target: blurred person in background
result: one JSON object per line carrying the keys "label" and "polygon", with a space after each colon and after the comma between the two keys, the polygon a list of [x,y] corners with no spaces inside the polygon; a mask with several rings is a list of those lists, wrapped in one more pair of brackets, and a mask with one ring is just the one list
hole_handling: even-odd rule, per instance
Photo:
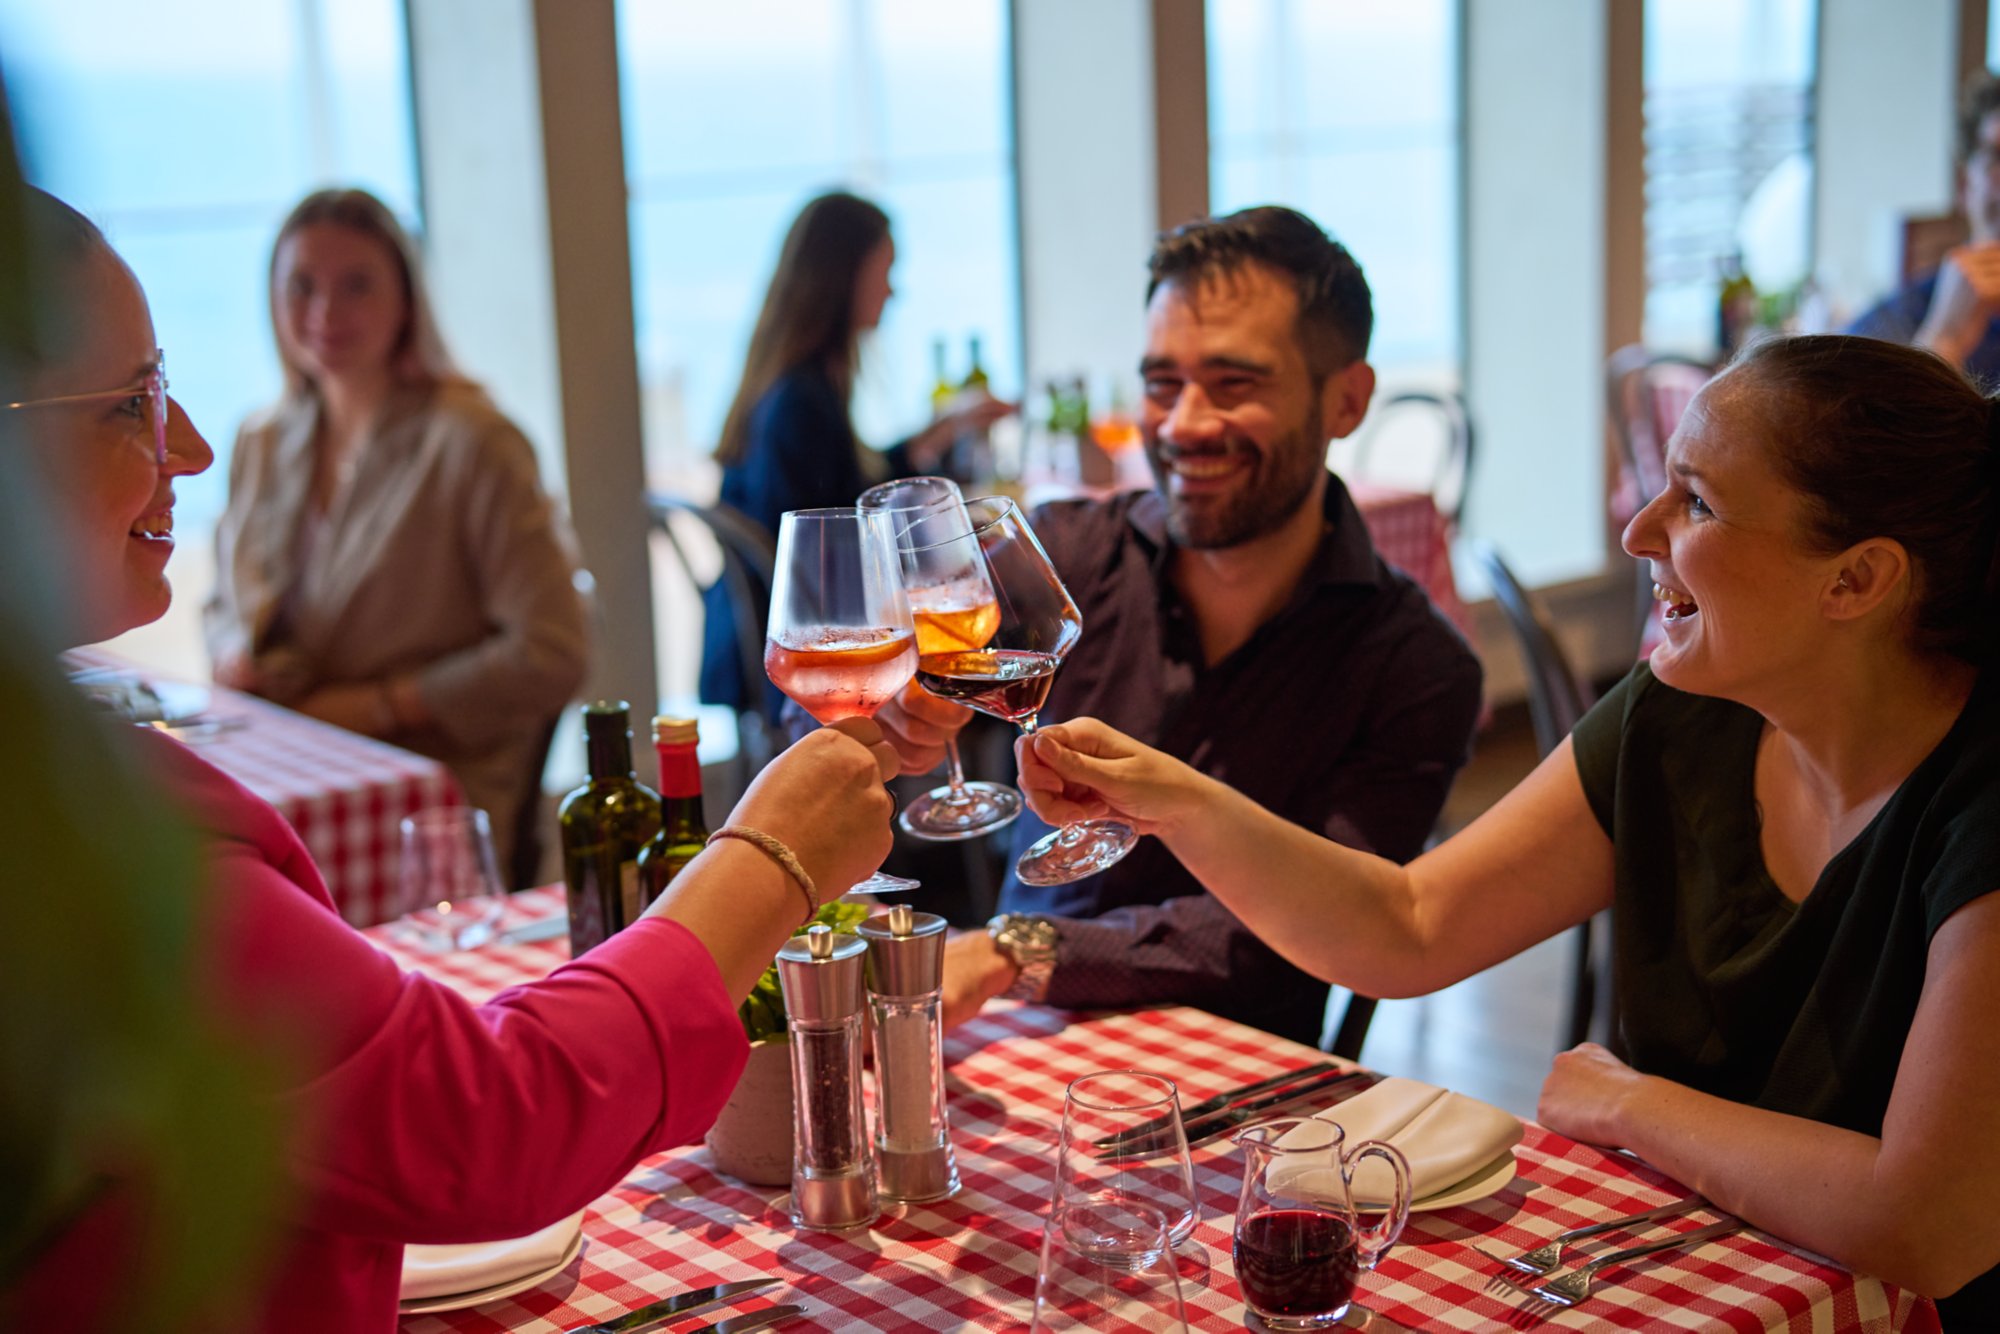
{"label": "blurred person in background", "polygon": [[[986,394],[938,417],[915,435],[879,452],[863,446],[851,421],[850,408],[863,338],[877,327],[893,290],[890,277],[896,254],[889,218],[877,205],[846,192],[833,192],[807,202],[786,235],[747,350],[743,372],[714,455],[724,470],[720,498],[776,535],[782,513],[792,510],[852,506],[861,492],[884,479],[933,472],[961,432],[985,428],[1014,410],[1013,405]],[[745,710],[760,702],[743,698],[745,676],[730,605],[719,581],[705,596],[704,647],[699,691],[703,700]],[[768,685],[763,710],[774,723],[782,713],[783,696]]]}
{"label": "blurred person in background", "polygon": [[[199,933],[187,938],[214,1023],[281,1061],[288,1088],[273,1105],[286,1122],[287,1221],[260,1238],[274,1254],[267,1274],[233,1287],[259,1330],[389,1333],[395,1328],[403,1245],[493,1240],[524,1235],[578,1210],[619,1181],[642,1156],[700,1137],[734,1086],[748,1055],[737,1006],[804,915],[815,885],[850,885],[874,868],[888,848],[891,804],[882,782],[896,762],[873,725],[856,721],[814,732],[760,773],[730,818],[786,845],[806,878],[795,879],[782,858],[740,839],[722,839],[691,861],[641,919],[579,959],[478,1006],[425,975],[406,973],[338,917],[304,845],[280,814],[179,741],[150,728],[117,726],[115,743],[168,793],[165,805],[198,831],[204,896]],[[69,639],[91,643],[156,619],[168,609],[175,481],[211,464],[209,445],[166,393],[149,306],[137,280],[93,225],[51,196],[31,194],[27,206],[48,244],[42,279],[69,326],[0,391],[37,463],[49,472],[52,517],[66,542],[40,559],[69,572],[77,595]],[[97,1193],[66,1199],[74,1223],[26,1261],[22,1328],[78,1328],[65,1306],[80,1295],[128,1304],[114,1261],[124,1255],[115,1216],[100,1227]],[[150,830],[142,824],[59,849],[78,858]],[[119,980],[86,966],[76,978],[86,996]],[[151,1185],[146,1163],[112,1162]],[[126,1328],[152,1323],[129,1309]]]}
{"label": "blurred person in background", "polygon": [[2000,276],[2000,78],[1983,71],[1970,80],[1962,99],[1957,129],[1957,201],[1968,227],[1968,241],[1948,252],[1942,263],[1859,317],[1847,333],[1928,348],[1984,382],[2000,382]]}
{"label": "blurred person in background", "polygon": [[588,609],[576,581],[575,545],[560,510],[542,487],[532,446],[479,387],[457,373],[442,343],[408,235],[383,203],[363,190],[327,190],[302,200],[278,231],[270,266],[270,308],[286,387],[279,401],[242,425],[231,460],[227,509],[217,529],[217,584],[204,613],[215,679],[356,732],[384,739],[447,764],[471,804],[490,811],[499,862],[509,866],[516,817],[537,790],[548,730],[585,678],[589,653]]}

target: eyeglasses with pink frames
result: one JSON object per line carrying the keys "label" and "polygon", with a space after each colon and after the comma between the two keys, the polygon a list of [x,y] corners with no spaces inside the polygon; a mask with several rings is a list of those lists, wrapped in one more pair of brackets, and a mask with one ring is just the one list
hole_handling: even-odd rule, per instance
{"label": "eyeglasses with pink frames", "polygon": [[0,407],[8,410],[29,409],[143,396],[152,426],[156,464],[164,466],[167,460],[168,382],[164,368],[164,352],[156,348],[155,361],[138,382],[122,388],[4,403]]}

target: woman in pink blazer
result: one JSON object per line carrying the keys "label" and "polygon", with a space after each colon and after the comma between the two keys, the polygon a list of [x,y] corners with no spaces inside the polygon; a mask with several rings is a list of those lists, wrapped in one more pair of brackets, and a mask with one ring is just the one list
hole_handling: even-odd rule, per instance
{"label": "woman in pink blazer", "polygon": [[[752,843],[722,839],[691,863],[640,922],[546,978],[476,1006],[429,978],[404,972],[339,920],[304,845],[272,808],[177,742],[157,733],[125,728],[141,762],[204,838],[208,889],[200,970],[218,1025],[283,1062],[291,1192],[270,1270],[247,1289],[253,1329],[393,1331],[403,1244],[476,1241],[524,1234],[576,1210],[617,1182],[641,1156],[699,1137],[732,1089],[748,1051],[734,1008],[807,910],[811,887]],[[175,480],[210,466],[210,446],[166,394],[157,339],[141,286],[93,225],[51,196],[26,199],[31,229],[48,248],[38,263],[63,327],[18,382],[0,387],[50,483],[84,643],[157,619],[167,608]],[[815,731],[759,777],[731,817],[788,845],[811,884],[854,884],[887,853],[891,807],[882,781],[895,762],[871,723]],[[133,1259],[117,1189],[108,1201],[78,1203],[76,1224],[54,1239],[10,1301],[21,1327],[86,1328],[143,1315],[119,1310],[121,1262]]]}

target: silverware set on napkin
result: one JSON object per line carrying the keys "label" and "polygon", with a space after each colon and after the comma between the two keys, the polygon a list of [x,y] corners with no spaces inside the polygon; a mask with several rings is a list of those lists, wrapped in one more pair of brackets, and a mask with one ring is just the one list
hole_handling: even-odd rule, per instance
{"label": "silverware set on napkin", "polygon": [[1480,1252],[1504,1266],[1488,1281],[1487,1292],[1520,1294],[1524,1313],[1543,1314],[1575,1306],[1590,1297],[1594,1278],[1603,1271],[1655,1253],[1692,1246],[1741,1230],[1744,1225],[1739,1219],[1726,1215],[1703,1227],[1607,1253],[1556,1277],[1566,1247],[1609,1233],[1635,1230],[1659,1221],[1711,1208],[1705,1199],[1696,1196],[1647,1211],[1565,1231],[1546,1244],[1508,1258],[1480,1248]]}

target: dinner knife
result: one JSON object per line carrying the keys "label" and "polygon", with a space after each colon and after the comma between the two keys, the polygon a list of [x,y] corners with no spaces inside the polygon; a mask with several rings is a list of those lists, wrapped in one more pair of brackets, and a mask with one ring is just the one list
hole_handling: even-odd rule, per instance
{"label": "dinner knife", "polygon": [[1190,1149],[1209,1143],[1273,1108],[1337,1089],[1341,1090],[1340,1096],[1327,1100],[1329,1106],[1361,1092],[1378,1081],[1380,1077],[1369,1071],[1354,1070],[1320,1077],[1306,1084],[1286,1087],[1264,1096],[1202,1117],[1186,1128]]}
{"label": "dinner knife", "polygon": [[745,1334],[783,1323],[803,1314],[805,1308],[799,1304],[774,1306],[761,1311],[730,1317],[720,1321],[683,1332],[683,1334]]}
{"label": "dinner knife", "polygon": [[778,1276],[733,1282],[683,1292],[606,1321],[573,1327],[563,1334],[627,1334],[651,1324],[701,1311],[782,1281]]}
{"label": "dinner knife", "polygon": [[[1182,1109],[1181,1116],[1184,1126],[1203,1117],[1223,1110],[1243,1100],[1295,1083],[1334,1071],[1338,1068],[1333,1062],[1319,1062],[1220,1093]],[[1168,1118],[1159,1118],[1108,1136],[1096,1142],[1094,1148],[1111,1149],[1134,1140],[1149,1138],[1168,1128],[1171,1122]]]}

